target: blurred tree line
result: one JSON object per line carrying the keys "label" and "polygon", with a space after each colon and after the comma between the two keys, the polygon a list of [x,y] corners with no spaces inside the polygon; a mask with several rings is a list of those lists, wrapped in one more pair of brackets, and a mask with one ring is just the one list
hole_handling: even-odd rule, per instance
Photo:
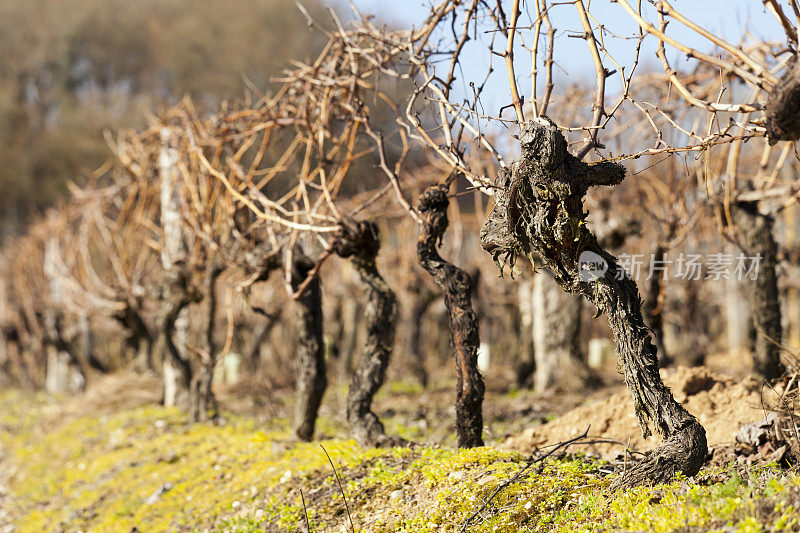
{"label": "blurred tree line", "polygon": [[[101,131],[108,128],[143,126],[147,111],[175,102],[187,93],[203,107],[214,108],[223,100],[242,97],[250,82],[259,89],[267,90],[270,77],[278,75],[288,58],[309,58],[325,43],[322,33],[310,29],[294,3],[286,0],[75,0],[3,0],[0,4],[0,120],[0,226],[3,236],[15,233],[33,212],[44,209],[64,193],[66,181],[84,179],[110,155]],[[317,21],[325,16],[320,0],[303,0],[303,4]]]}

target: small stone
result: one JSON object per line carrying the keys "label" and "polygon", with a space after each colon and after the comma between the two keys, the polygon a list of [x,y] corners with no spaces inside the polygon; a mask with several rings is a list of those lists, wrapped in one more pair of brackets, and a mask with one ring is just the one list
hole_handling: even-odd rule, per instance
{"label": "small stone", "polygon": [[254,514],[254,519],[259,521],[263,519],[265,514],[264,510],[262,509],[257,509]]}
{"label": "small stone", "polygon": [[391,492],[390,496],[390,500],[395,501],[401,500],[405,498],[405,494],[403,490],[399,489]]}
{"label": "small stone", "polygon": [[461,480],[464,478],[465,472],[463,471],[457,471],[455,472],[451,472],[448,477],[453,480]]}
{"label": "small stone", "polygon": [[764,419],[744,425],[735,436],[736,441],[742,443],[755,447],[762,445],[770,438],[773,425],[777,422],[778,416],[776,412],[770,412]]}
{"label": "small stone", "polygon": [[770,461],[774,461],[779,464],[783,463],[786,459],[789,454],[789,447],[784,444],[775,450],[768,458]]}
{"label": "small stone", "polygon": [[289,481],[291,479],[292,475],[292,474],[291,470],[286,470],[280,480],[281,483],[285,483]]}
{"label": "small stone", "polygon": [[478,485],[482,486],[496,480],[495,476],[491,475],[487,475],[478,480]]}
{"label": "small stone", "polygon": [[165,483],[158,488],[147,498],[145,502],[147,505],[151,505],[155,503],[160,499],[163,494],[167,492],[173,488],[173,484],[168,482],[169,483]]}
{"label": "small stone", "polygon": [[172,450],[166,454],[159,457],[157,461],[165,463],[172,464],[178,461],[179,457],[177,453],[173,450]]}
{"label": "small stone", "polygon": [[118,449],[124,445],[126,436],[124,430],[121,428],[119,428],[110,434],[108,444],[110,448],[114,449]]}
{"label": "small stone", "polygon": [[233,502],[232,501],[231,507],[232,505],[232,509],[237,509],[241,504],[241,502],[237,500]]}

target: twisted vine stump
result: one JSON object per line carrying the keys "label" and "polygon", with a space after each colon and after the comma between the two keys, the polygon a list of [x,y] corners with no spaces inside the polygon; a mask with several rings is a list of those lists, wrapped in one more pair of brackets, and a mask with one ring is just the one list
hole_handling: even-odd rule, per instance
{"label": "twisted vine stump", "polygon": [[139,311],[141,304],[132,297],[123,310],[115,312],[112,316],[127,332],[125,343],[126,351],[135,355],[131,358],[135,363],[135,371],[143,373],[155,373],[153,358],[153,335]]}
{"label": "twisted vine stump", "polygon": [[193,374],[191,364],[181,349],[187,347],[178,323],[181,318],[185,318],[190,303],[198,302],[201,298],[199,294],[190,287],[189,273],[181,267],[183,263],[179,262],[172,266],[177,267],[165,272],[165,279],[167,285],[162,306],[162,313],[160,323],[160,331],[166,350],[163,367],[164,395],[162,402],[165,407],[171,407],[176,406],[185,411],[189,411],[192,402],[191,395],[191,389]]}
{"label": "twisted vine stump", "polygon": [[422,267],[429,272],[443,292],[444,300],[448,313],[452,347],[454,351],[457,377],[456,424],[458,446],[464,448],[483,446],[482,433],[482,404],[485,388],[482,377],[477,368],[477,354],[480,343],[478,321],[472,306],[472,283],[468,274],[440,257],[437,248],[448,225],[447,211],[448,201],[446,190],[443,186],[433,186],[424,191],[420,197],[418,209],[423,220],[420,229],[417,246],[417,257]]}
{"label": "twisted vine stump", "polygon": [[698,421],[677,402],[660,378],[656,350],[642,316],[640,296],[635,282],[627,277],[612,255],[601,248],[595,236],[586,226],[583,198],[591,186],[616,185],[624,179],[625,169],[616,163],[585,164],[568,153],[566,140],[556,127],[544,122],[527,124],[520,135],[521,155],[512,165],[510,172],[502,170],[496,179],[495,205],[481,231],[482,246],[497,259],[512,260],[518,255],[539,259],[550,269],[559,285],[568,292],[582,294],[607,316],[622,362],[626,384],[633,397],[636,414],[645,437],[650,434],[650,424],[665,438],[659,447],[619,476],[613,485],[617,488],[667,481],[679,472],[689,476],[696,474],[706,459],[707,447],[705,431]]}
{"label": "twisted vine stump", "polygon": [[218,350],[214,336],[217,306],[216,282],[224,270],[219,259],[215,256],[209,263],[205,273],[204,286],[206,305],[206,345],[204,353],[201,353],[201,362],[199,370],[192,383],[191,414],[193,421],[197,422],[216,421],[218,417],[218,405],[212,387],[215,366],[217,362]]}
{"label": "twisted vine stump", "polygon": [[158,172],[160,183],[160,223],[162,228],[161,249],[161,261],[163,270],[165,291],[162,306],[160,333],[166,348],[162,369],[164,390],[163,403],[165,407],[178,406],[187,411],[190,406],[192,368],[186,356],[189,322],[188,305],[192,299],[189,294],[190,274],[187,261],[188,249],[181,221],[180,207],[181,203],[181,183],[178,167],[177,137],[174,131],[164,126],[160,131],[161,146],[158,159]]}
{"label": "twisted vine stump", "polygon": [[109,370],[108,366],[96,356],[94,341],[94,330],[91,325],[91,317],[87,314],[82,314],[78,320],[79,337],[80,349],[82,361],[92,368],[104,374],[108,374]]}
{"label": "twisted vine stump", "polygon": [[778,247],[773,234],[774,220],[771,216],[760,214],[756,203],[738,202],[732,204],[732,211],[734,222],[742,239],[743,252],[751,258],[759,257],[759,267],[754,279],[746,280],[746,290],[753,330],[752,354],[755,371],[766,379],[775,379],[786,371],[780,360],[782,333],[780,298],[776,269],[778,262],[777,255]]}
{"label": "twisted vine stump", "polygon": [[62,325],[63,314],[59,309],[64,302],[64,290],[61,279],[56,270],[56,262],[55,258],[59,250],[59,245],[55,237],[49,237],[45,244],[43,260],[43,270],[47,284],[49,295],[43,316],[43,346],[47,355],[46,380],[46,386],[49,393],[77,392],[86,388],[86,373],[75,352],[65,338]]}
{"label": "twisted vine stump", "polygon": [[1,329],[2,338],[0,341],[0,350],[5,350],[6,377],[12,379],[14,383],[25,390],[30,390],[36,388],[36,381],[25,362],[22,356],[22,351],[19,326],[15,325],[9,325]]}
{"label": "twisted vine stump", "polygon": [[[295,301],[295,326],[297,334],[297,373],[295,419],[295,434],[298,439],[304,441],[312,441],[317,416],[327,384],[323,337],[323,319],[321,299],[321,284],[316,276],[307,286],[305,290]],[[296,250],[290,275],[292,289],[296,292],[314,266],[313,261]]]}
{"label": "twisted vine stump", "polygon": [[792,141],[800,138],[800,58],[794,52],[787,62],[785,72],[770,92],[765,109],[766,127],[766,133],[769,144],[773,145],[781,141]]}
{"label": "twisted vine stump", "polygon": [[347,399],[346,416],[354,438],[361,446],[380,447],[394,446],[403,443],[402,439],[388,437],[380,420],[371,410],[373,398],[383,383],[391,355],[395,335],[397,316],[397,303],[396,296],[377,270],[375,261],[381,245],[377,225],[367,221],[344,221],[332,244],[334,252],[342,258],[348,258],[358,273],[367,293],[364,316],[367,327],[367,339],[362,358],[351,378]]}

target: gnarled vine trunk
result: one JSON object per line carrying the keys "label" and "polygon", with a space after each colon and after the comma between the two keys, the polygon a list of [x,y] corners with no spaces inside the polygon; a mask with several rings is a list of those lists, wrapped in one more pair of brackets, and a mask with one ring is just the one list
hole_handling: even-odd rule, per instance
{"label": "gnarled vine trunk", "polygon": [[60,276],[57,271],[57,256],[59,252],[59,244],[55,237],[50,237],[45,244],[43,263],[43,270],[46,278],[49,291],[49,301],[43,317],[43,343],[47,357],[46,383],[48,392],[53,393],[76,392],[84,389],[86,385],[86,374],[75,352],[66,340],[63,329],[63,312],[59,309],[63,304],[64,292]]}
{"label": "gnarled vine trunk", "polygon": [[187,253],[180,213],[180,179],[177,166],[178,158],[175,135],[169,128],[165,127],[160,130],[161,148],[159,154],[160,204],[160,218],[162,230],[161,259],[164,275],[164,296],[161,313],[160,334],[166,350],[162,368],[164,392],[163,403],[166,407],[178,406],[185,410],[189,409],[192,372],[186,353],[186,339],[188,335],[189,319],[187,306],[190,302],[189,289],[189,276],[186,260]]}
{"label": "gnarled vine trunk", "polygon": [[757,261],[758,271],[753,274],[754,279],[735,280],[746,283],[746,292],[754,336],[752,350],[753,362],[755,371],[768,380],[779,377],[785,370],[780,360],[782,333],[780,299],[776,270],[778,247],[773,234],[774,221],[772,217],[760,214],[756,203],[739,202],[732,205],[734,222],[742,239],[742,243],[748,264]]}
{"label": "gnarled vine trunk", "polygon": [[377,226],[373,222],[359,221],[345,221],[333,242],[333,251],[341,257],[349,259],[358,273],[367,293],[364,317],[367,328],[367,336],[363,354],[351,379],[347,399],[346,416],[354,438],[363,446],[392,446],[401,443],[399,439],[388,437],[380,420],[371,410],[372,400],[384,381],[394,342],[397,314],[397,301],[394,293],[378,272],[375,261],[380,247],[380,240]]}
{"label": "gnarled vine trunk", "polygon": [[187,275],[181,268],[168,271],[166,297],[163,303],[160,330],[165,349],[165,353],[163,365],[163,377],[164,389],[163,406],[168,407],[176,406],[185,411],[189,410],[191,403],[192,368],[186,353],[186,336],[188,328],[188,305],[199,298],[189,291]]}
{"label": "gnarled vine trunk", "polygon": [[220,261],[215,256],[210,262],[205,274],[206,326],[206,342],[205,353],[201,354],[201,362],[199,370],[192,383],[191,413],[193,421],[202,422],[210,420],[216,420],[218,416],[218,406],[212,388],[214,373],[218,355],[218,348],[215,342],[214,331],[215,327],[217,306],[216,281],[223,271]]}
{"label": "gnarled vine trunk", "polygon": [[765,111],[766,125],[766,133],[769,144],[773,145],[782,140],[791,141],[800,138],[800,83],[800,60],[797,53],[793,53],[787,62],[785,72],[769,93]]}
{"label": "gnarled vine trunk", "polygon": [[141,314],[138,310],[139,306],[129,303],[124,309],[113,315],[113,318],[119,322],[127,331],[127,336],[125,340],[125,344],[128,351],[134,353],[135,368],[139,372],[152,372],[155,370],[152,353],[153,349],[153,335],[143,318]]}
{"label": "gnarled vine trunk", "polygon": [[[297,374],[295,420],[295,434],[298,439],[305,441],[312,441],[317,416],[327,384],[323,338],[323,321],[321,299],[321,288],[319,280],[316,276],[295,301],[295,325],[298,339],[297,352]],[[313,261],[296,251],[290,275],[292,289],[296,292],[314,266]]]}
{"label": "gnarled vine trunk", "polygon": [[510,173],[502,168],[496,181],[495,204],[481,231],[482,246],[496,259],[513,260],[518,254],[541,261],[553,272],[554,278],[565,291],[582,294],[607,316],[622,362],[626,384],[633,397],[635,410],[644,435],[650,435],[650,423],[665,439],[649,456],[626,471],[613,483],[617,487],[665,481],[678,472],[691,476],[698,472],[705,460],[707,449],[705,431],[698,421],[677,402],[660,378],[656,348],[642,317],[640,296],[634,281],[627,276],[614,257],[599,246],[597,239],[586,226],[583,199],[590,186],[615,185],[625,179],[624,167],[614,163],[585,164],[568,153],[566,141],[557,127],[544,121],[527,124],[520,135],[521,155],[512,165]]}
{"label": "gnarled vine trunk", "polygon": [[2,329],[2,345],[1,349],[5,351],[6,365],[7,376],[17,385],[25,389],[31,389],[35,388],[35,382],[33,378],[29,373],[21,354],[21,343],[18,329],[14,324]]}
{"label": "gnarled vine trunk", "polygon": [[79,328],[80,350],[82,360],[91,368],[105,374],[109,373],[109,365],[98,359],[94,347],[94,338],[93,329],[91,326],[91,318],[86,314],[80,315],[78,327]]}
{"label": "gnarled vine trunk", "polygon": [[485,390],[483,379],[477,367],[478,348],[480,342],[478,320],[472,306],[472,283],[468,274],[440,257],[437,248],[448,225],[447,213],[448,201],[446,189],[441,186],[432,186],[421,194],[418,209],[423,220],[420,229],[417,246],[417,256],[420,263],[431,275],[443,292],[445,305],[448,311],[451,342],[455,357],[457,380],[456,418],[457,442],[459,447],[471,447],[482,446],[482,403]]}

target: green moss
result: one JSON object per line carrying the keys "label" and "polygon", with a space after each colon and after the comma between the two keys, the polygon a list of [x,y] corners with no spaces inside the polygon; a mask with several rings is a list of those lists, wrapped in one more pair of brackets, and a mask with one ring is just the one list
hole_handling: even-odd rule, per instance
{"label": "green moss", "polygon": [[412,395],[424,392],[424,388],[422,386],[417,380],[409,379],[404,379],[398,381],[390,382],[380,389],[378,399],[382,396],[396,397],[398,395]]}
{"label": "green moss", "polygon": [[[249,418],[226,415],[226,426],[192,424],[179,411],[154,407],[134,409],[107,416],[91,416],[54,422],[44,398],[4,392],[0,397],[3,448],[18,469],[10,484],[13,496],[10,509],[20,532],[56,530],[125,531],[135,526],[144,531],[195,530],[243,531],[295,530],[307,517],[314,531],[347,529],[347,513],[342,495],[320,443],[292,443],[286,422],[277,420],[262,428]],[[554,531],[637,530],[671,531],[679,527],[713,530],[760,531],[800,530],[800,476],[771,467],[755,470],[741,477],[722,468],[707,469],[694,481],[680,479],[665,485],[613,493],[608,490],[609,479],[601,474],[602,462],[577,456],[534,464],[519,479],[503,488],[473,522],[470,531]],[[498,487],[514,477],[526,464],[524,455],[488,447],[458,450],[437,447],[362,449],[351,440],[331,439],[321,442],[336,466],[357,531],[454,531],[485,502]],[[343,435],[333,424],[322,420],[322,428]],[[148,503],[148,498],[164,486],[170,488]]]}

